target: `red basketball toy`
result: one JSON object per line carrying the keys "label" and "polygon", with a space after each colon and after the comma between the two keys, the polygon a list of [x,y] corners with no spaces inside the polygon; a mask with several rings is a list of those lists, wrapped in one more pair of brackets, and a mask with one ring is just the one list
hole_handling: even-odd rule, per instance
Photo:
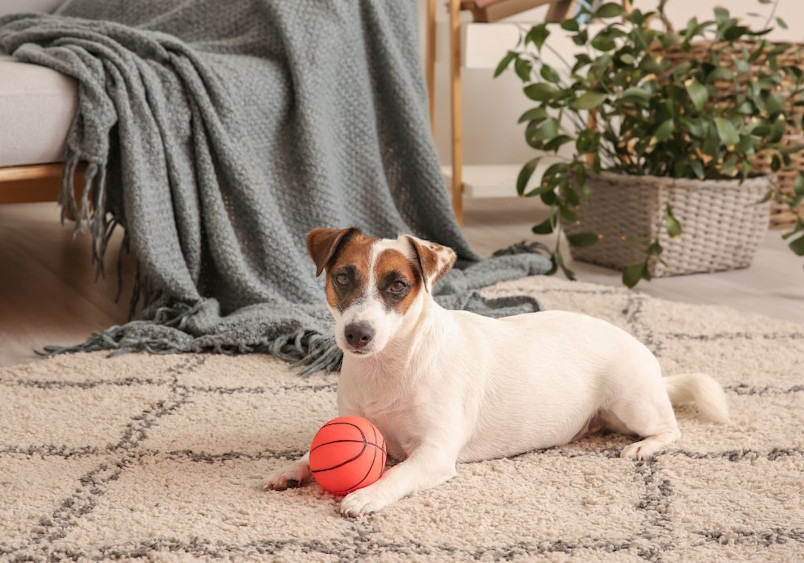
{"label": "red basketball toy", "polygon": [[367,419],[357,416],[346,416],[331,420],[322,427],[315,436],[311,445],[309,459],[311,471],[317,483],[324,489],[335,495],[345,495],[373,483],[379,479],[385,469],[386,455],[385,441],[379,430]]}

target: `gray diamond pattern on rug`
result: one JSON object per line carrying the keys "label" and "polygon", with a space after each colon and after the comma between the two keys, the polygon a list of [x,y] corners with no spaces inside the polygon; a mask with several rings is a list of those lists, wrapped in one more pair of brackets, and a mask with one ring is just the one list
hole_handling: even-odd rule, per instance
{"label": "gray diamond pattern on rug", "polygon": [[534,294],[549,308],[575,310],[602,317],[634,333],[658,355],[666,374],[706,370],[727,387],[733,422],[726,427],[701,422],[690,408],[678,409],[682,439],[650,462],[630,462],[618,457],[628,438],[614,435],[589,437],[566,446],[486,462],[460,465],[456,477],[440,487],[409,497],[376,515],[353,520],[338,516],[337,500],[313,486],[285,492],[263,492],[259,484],[272,469],[303,453],[319,426],[334,416],[337,374],[300,377],[286,364],[266,356],[173,355],[169,356],[77,354],[0,370],[0,560],[106,559],[193,560],[201,559],[338,561],[352,559],[450,561],[470,560],[685,561],[792,561],[804,559],[804,327],[718,307],[669,303],[626,291],[535,276],[486,288],[485,295]]}

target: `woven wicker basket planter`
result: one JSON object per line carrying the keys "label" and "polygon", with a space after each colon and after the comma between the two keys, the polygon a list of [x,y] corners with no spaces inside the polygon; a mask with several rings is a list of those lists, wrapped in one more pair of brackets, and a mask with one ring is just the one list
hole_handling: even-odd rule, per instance
{"label": "woven wicker basket planter", "polygon": [[[749,179],[741,184],[736,180],[694,180],[647,176],[632,176],[605,172],[589,178],[590,199],[578,207],[578,223],[561,222],[566,233],[595,232],[604,236],[598,243],[582,248],[569,247],[573,259],[621,270],[628,266],[644,261],[647,244],[657,238],[663,248],[662,258],[667,266],[656,260],[649,264],[650,274],[655,277],[727,270],[748,267],[768,228],[769,203],[757,204],[768,189],[768,180],[763,177]],[[668,202],[682,226],[682,235],[672,239],[667,233],[664,222],[664,211]]]}
{"label": "woven wicker basket planter", "polygon": [[[691,43],[689,51],[676,46],[661,50],[661,55],[675,65],[689,60],[706,61],[715,53],[720,67],[735,70],[736,61],[745,58],[743,50],[750,53],[756,51],[755,43],[748,41],[738,41],[732,46],[725,42],[698,41]],[[793,184],[799,171],[804,171],[804,152],[791,153],[792,169],[774,172],[781,192],[791,196],[794,192]],[[776,56],[779,66],[793,66],[804,68],[804,43],[780,43],[770,42],[771,48],[783,45],[788,47]],[[770,222],[772,228],[783,228],[795,224],[796,216],[784,203],[772,201],[771,205]],[[730,103],[735,91],[734,82],[722,80],[715,83],[719,94],[711,103]],[[804,144],[804,138],[800,131],[788,128],[782,140],[782,146],[787,148]],[[762,54],[750,63],[752,75],[761,71],[770,72],[766,54]],[[763,154],[752,159],[752,163],[760,172],[771,173],[770,159]],[[794,105],[795,99],[789,99],[786,112],[800,120],[804,114],[804,107]],[[786,97],[793,85],[789,81],[783,84],[780,93]],[[804,202],[798,208],[799,212],[804,212]],[[744,80],[751,80],[750,75]]]}

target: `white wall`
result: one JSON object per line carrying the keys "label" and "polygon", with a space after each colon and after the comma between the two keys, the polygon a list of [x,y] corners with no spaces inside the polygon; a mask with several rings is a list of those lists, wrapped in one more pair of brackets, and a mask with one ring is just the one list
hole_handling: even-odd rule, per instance
{"label": "white wall", "polygon": [[15,13],[28,13],[51,12],[65,0],[0,0],[0,16]]}
{"label": "white wall", "polygon": [[[466,164],[520,164],[532,157],[532,149],[525,144],[522,127],[516,124],[518,116],[531,106],[522,93],[520,81],[510,72],[493,80],[493,69],[462,69],[463,97],[463,126],[464,160]],[[450,142],[449,69],[446,56],[448,47],[448,14],[444,2],[437,1],[437,17],[439,24],[439,58],[436,67],[436,122],[435,141],[442,163],[448,164],[450,160]],[[700,20],[711,19],[713,7],[726,6],[734,16],[743,17],[753,27],[760,27],[766,19],[747,16],[750,12],[769,14],[770,6],[762,5],[756,0],[668,0],[667,11],[670,19],[680,27],[684,26],[690,17],[695,16]],[[783,41],[804,41],[804,0],[781,0],[776,14],[786,20],[789,30],[777,28],[768,38]],[[542,21],[546,12],[546,6],[513,17],[509,21],[525,24]],[[635,5],[644,11],[656,8],[657,0],[636,0]],[[424,54],[424,23],[426,0],[420,0],[422,31],[421,35],[422,53]],[[484,45],[479,47],[504,52],[508,45]],[[464,14],[465,21],[471,21],[469,14]]]}

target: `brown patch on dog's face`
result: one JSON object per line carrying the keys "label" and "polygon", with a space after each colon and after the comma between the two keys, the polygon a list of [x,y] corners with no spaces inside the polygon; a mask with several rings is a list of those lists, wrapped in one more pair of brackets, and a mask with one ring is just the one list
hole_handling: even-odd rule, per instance
{"label": "brown patch on dog's face", "polygon": [[378,239],[367,237],[360,233],[356,233],[346,241],[327,268],[326,297],[330,306],[342,312],[359,299],[367,294],[370,275],[370,270],[372,246]]}
{"label": "brown patch on dog's face", "polygon": [[377,292],[389,310],[392,310],[403,316],[416,299],[421,287],[422,279],[421,274],[415,264],[400,251],[393,249],[386,249],[379,254],[374,265],[374,275]]}

